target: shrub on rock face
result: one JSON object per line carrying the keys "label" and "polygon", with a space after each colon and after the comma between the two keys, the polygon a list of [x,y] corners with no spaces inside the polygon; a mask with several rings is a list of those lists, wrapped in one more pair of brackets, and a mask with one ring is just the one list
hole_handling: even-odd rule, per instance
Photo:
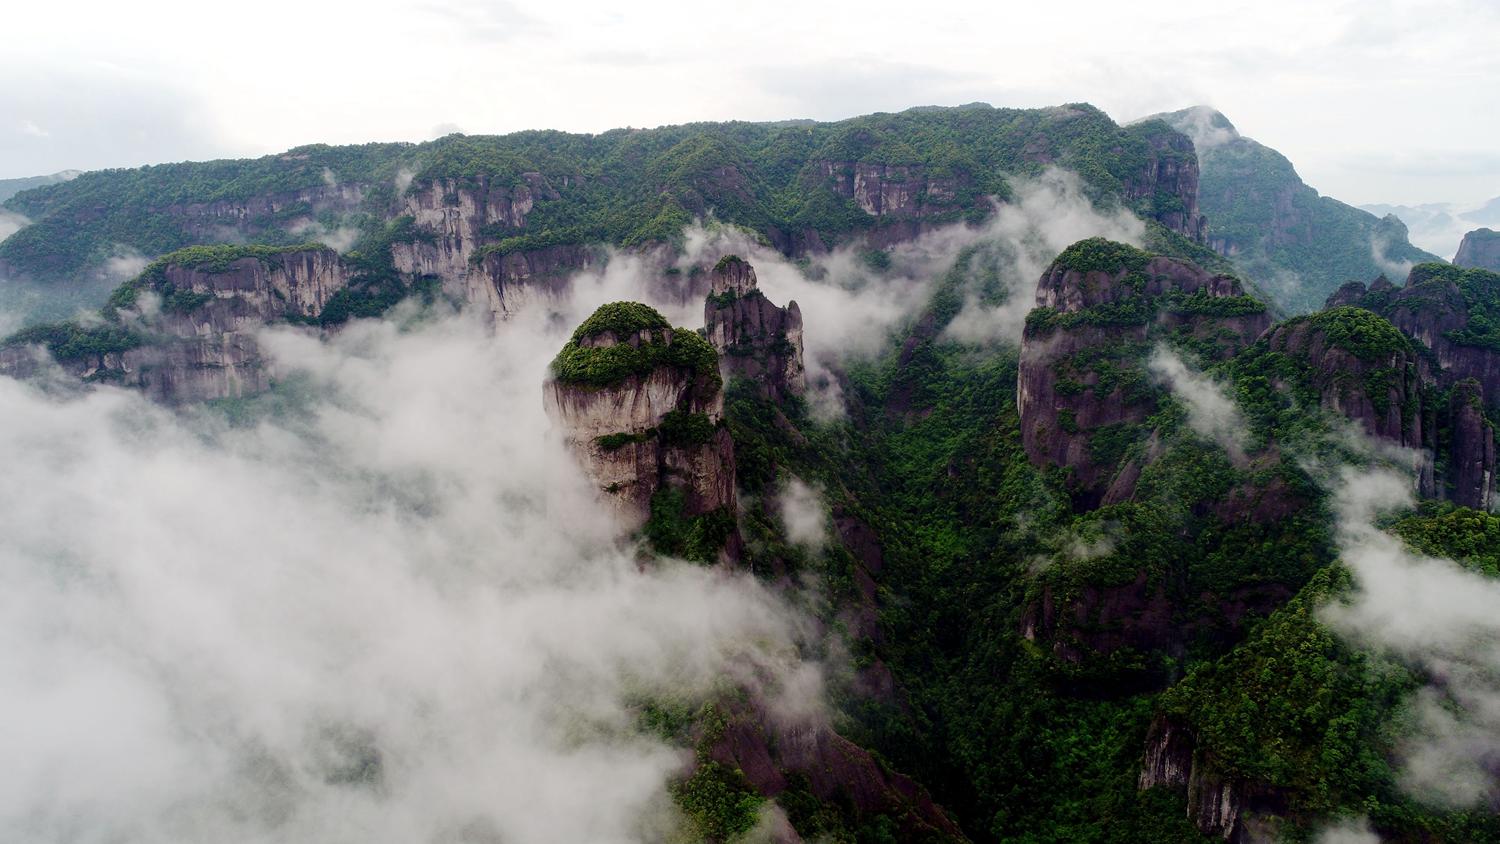
{"label": "shrub on rock face", "polygon": [[689,329],[675,328],[658,312],[643,303],[617,302],[602,306],[577,329],[552,363],[552,374],[558,382],[599,388],[616,385],[633,376],[644,376],[663,365],[691,372],[703,387],[715,392],[721,386],[716,353],[706,340]]}
{"label": "shrub on rock face", "polygon": [[1073,244],[1060,253],[1053,263],[1054,267],[1077,272],[1104,272],[1113,273],[1121,270],[1132,271],[1141,271],[1152,258],[1150,254],[1135,247],[1100,237],[1092,237]]}

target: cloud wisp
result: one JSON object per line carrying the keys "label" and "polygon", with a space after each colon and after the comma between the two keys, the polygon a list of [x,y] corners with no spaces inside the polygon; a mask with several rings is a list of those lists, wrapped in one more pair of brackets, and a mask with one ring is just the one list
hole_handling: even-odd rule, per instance
{"label": "cloud wisp", "polygon": [[1354,573],[1357,589],[1347,600],[1326,606],[1322,617],[1332,628],[1353,641],[1397,657],[1430,679],[1411,705],[1409,734],[1399,748],[1403,786],[1421,799],[1463,807],[1500,796],[1494,765],[1500,757],[1500,620],[1493,611],[1500,599],[1500,582],[1467,570],[1453,561],[1415,553],[1376,526],[1378,516],[1413,505],[1409,474],[1387,469],[1363,470],[1347,467],[1341,470],[1334,491],[1341,559]]}
{"label": "cloud wisp", "polygon": [[1175,397],[1186,406],[1188,426],[1198,434],[1217,443],[1227,451],[1234,463],[1241,464],[1245,461],[1245,447],[1249,437],[1249,428],[1237,405],[1222,385],[1207,375],[1189,368],[1179,355],[1164,345],[1157,345],[1147,363],[1147,368],[1158,381],[1166,385]]}
{"label": "cloud wisp", "polygon": [[1050,262],[1069,245],[1086,238],[1098,236],[1141,247],[1146,225],[1127,209],[1100,210],[1085,196],[1080,178],[1070,171],[1050,167],[1037,178],[1012,180],[1013,201],[997,205],[994,217],[972,238],[997,266],[1006,295],[1000,305],[986,305],[979,295],[969,291],[962,309],[946,330],[947,338],[970,343],[1019,342],[1027,313],[1035,306],[1037,281]]}
{"label": "cloud wisp", "polygon": [[788,540],[812,552],[820,551],[828,539],[829,526],[827,505],[821,492],[800,479],[793,477],[786,482],[778,498],[778,507]]}
{"label": "cloud wisp", "polygon": [[267,332],[262,343],[287,379],[283,414],[234,427],[215,412],[177,415],[111,387],[76,393],[0,379],[0,448],[10,479],[0,494],[0,737],[12,760],[0,778],[0,837],[16,840],[459,841],[661,841],[675,821],[664,785],[685,761],[679,752],[636,731],[631,699],[704,695],[717,682],[786,677],[802,711],[818,687],[816,668],[799,657],[805,622],[751,578],[670,561],[643,567],[625,550],[541,411],[540,380],[566,329],[537,314],[489,335],[477,319],[456,317],[409,324],[356,323],[326,343],[288,329]]}

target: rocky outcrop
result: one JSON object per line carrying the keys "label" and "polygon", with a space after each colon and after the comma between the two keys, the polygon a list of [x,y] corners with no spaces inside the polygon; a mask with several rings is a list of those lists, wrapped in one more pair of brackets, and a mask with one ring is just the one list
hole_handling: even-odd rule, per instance
{"label": "rocky outcrop", "polygon": [[1437,257],[1411,245],[1405,225],[1394,216],[1379,217],[1326,196],[1304,183],[1290,161],[1276,151],[1240,134],[1225,116],[1210,108],[1197,107],[1155,116],[1193,138],[1198,154],[1200,171],[1198,199],[1208,221],[1207,244],[1229,259],[1261,289],[1274,296],[1281,309],[1292,314],[1312,311],[1343,282],[1351,278],[1371,278],[1380,272],[1383,263],[1437,261]]}
{"label": "rocky outcrop", "polygon": [[498,184],[483,176],[470,180],[439,179],[412,189],[406,196],[400,213],[410,217],[419,236],[390,246],[395,269],[409,275],[438,277],[450,294],[499,318],[512,316],[533,303],[552,300],[561,294],[568,276],[604,260],[600,249],[577,244],[525,247],[495,251],[493,245],[505,237],[521,234],[535,202],[561,199],[561,195],[541,173],[523,173],[514,183]]}
{"label": "rocky outcrop", "polygon": [[1025,451],[1034,466],[1064,468],[1076,505],[1085,510],[1100,504],[1108,490],[1113,501],[1128,498],[1134,486],[1129,482],[1110,489],[1119,467],[1117,456],[1102,455],[1092,442],[1100,431],[1118,432],[1144,422],[1157,407],[1143,364],[1155,339],[1171,334],[1212,349],[1215,357],[1226,357],[1254,341],[1270,324],[1264,305],[1248,297],[1235,278],[1210,273],[1179,259],[1154,257],[1133,248],[1095,238],[1070,247],[1047,269],[1037,287],[1036,309],[1028,316],[1020,357],[1017,399]]}
{"label": "rocky outcrop", "polygon": [[912,218],[953,208],[960,191],[971,186],[967,174],[938,176],[929,174],[928,169],[920,164],[895,165],[852,161],[823,160],[814,163],[817,172],[826,180],[836,194],[852,201],[869,216],[880,218]]}
{"label": "rocky outcrop", "polygon": [[[334,250],[297,248],[280,251],[255,247],[215,247],[185,251],[157,262],[115,294],[112,322],[79,329],[83,341],[48,343],[61,368],[87,381],[102,381],[141,389],[152,399],[173,404],[246,396],[266,390],[277,373],[261,352],[255,335],[269,323],[314,321],[335,295],[346,288],[351,275]],[[13,349],[0,356],[0,372],[23,377],[35,371],[35,356],[26,350]],[[135,341],[121,344],[117,338],[129,335]],[[105,337],[107,342],[91,342],[88,337]]]}
{"label": "rocky outcrop", "polygon": [[803,358],[802,323],[800,309],[794,300],[783,309],[770,302],[758,288],[754,269],[740,257],[731,255],[720,260],[711,272],[711,290],[705,306],[705,334],[720,356],[721,373],[727,378],[742,377],[755,384],[762,394],[774,401],[803,396],[806,386]]}
{"label": "rocky outcrop", "polygon": [[1142,767],[1138,777],[1138,789],[1143,790],[1158,787],[1187,791],[1186,814],[1201,833],[1235,844],[1253,844],[1277,839],[1263,833],[1275,826],[1256,821],[1285,813],[1285,795],[1274,788],[1254,785],[1218,774],[1212,754],[1198,748],[1196,738],[1187,726],[1169,715],[1157,715],[1149,728]]}
{"label": "rocky outcrop", "polygon": [[1446,474],[1431,492],[1469,506],[1488,508],[1494,503],[1494,431],[1485,414],[1500,405],[1500,349],[1489,335],[1494,303],[1500,296],[1500,273],[1426,263],[1413,269],[1404,286],[1397,288],[1380,278],[1366,290],[1359,284],[1346,285],[1334,299],[1380,314],[1424,351],[1416,360],[1422,383],[1432,392],[1451,391],[1447,406],[1423,407],[1417,418],[1429,418],[1444,431],[1425,431],[1427,447],[1435,448],[1446,442],[1447,453],[1439,456],[1439,464],[1446,463]]}
{"label": "rocky outcrop", "polygon": [[1454,385],[1447,410],[1447,423],[1450,447],[1448,458],[1447,497],[1460,505],[1482,510],[1491,510],[1495,503],[1496,479],[1496,444],[1494,427],[1485,416],[1480,385],[1475,379],[1467,379]]}
{"label": "rocky outcrop", "polygon": [[170,205],[161,211],[164,216],[172,218],[199,242],[210,243],[251,239],[266,233],[294,228],[311,222],[323,215],[341,216],[359,211],[366,198],[367,186],[354,183],[340,183],[330,177],[327,183],[294,191],[284,191],[251,196],[244,199]]}
{"label": "rocky outcrop", "polygon": [[858,823],[883,815],[897,823],[900,841],[965,841],[962,831],[915,781],[889,769],[869,752],[843,737],[824,722],[779,718],[754,701],[736,704],[725,715],[723,732],[709,746],[708,757],[714,761],[743,773],[748,784],[760,794],[774,799],[792,789],[803,790],[825,804],[844,807]]}
{"label": "rocky outcrop", "polygon": [[1500,232],[1485,228],[1480,228],[1465,235],[1453,259],[1454,264],[1461,267],[1483,269],[1500,273]]}
{"label": "rocky outcrop", "polygon": [[1302,361],[1324,409],[1358,423],[1367,433],[1392,444],[1412,448],[1422,448],[1429,442],[1424,435],[1418,353],[1389,322],[1349,306],[1282,323],[1266,337],[1269,348]]}
{"label": "rocky outcrop", "polygon": [[[684,530],[720,531],[715,548],[731,540],[736,502],[733,444],[723,423],[723,394],[716,353],[697,333],[684,329],[673,329],[659,313],[639,303],[615,303],[604,306],[580,326],[553,364],[553,377],[545,386],[546,410],[625,530],[636,530],[654,519],[664,531],[680,522]],[[698,549],[666,549],[685,554]]]}
{"label": "rocky outcrop", "polygon": [[1163,124],[1158,128],[1148,123],[1132,127],[1138,136],[1143,136],[1150,150],[1139,171],[1126,180],[1124,186],[1126,197],[1167,228],[1200,243],[1206,242],[1209,230],[1208,219],[1199,211],[1199,161],[1193,141],[1186,135]]}

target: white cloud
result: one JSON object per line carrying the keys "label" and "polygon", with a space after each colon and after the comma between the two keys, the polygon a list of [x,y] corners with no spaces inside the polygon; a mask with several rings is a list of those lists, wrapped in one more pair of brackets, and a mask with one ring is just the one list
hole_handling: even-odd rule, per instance
{"label": "white cloud", "polygon": [[792,543],[813,551],[820,550],[828,539],[828,509],[821,492],[794,476],[787,481],[779,495],[779,510],[787,537]]}
{"label": "white cloud", "polygon": [[1321,616],[1334,630],[1356,642],[1396,656],[1432,679],[1412,703],[1407,734],[1399,747],[1402,785],[1421,799],[1462,807],[1493,799],[1499,794],[1492,761],[1500,755],[1500,622],[1493,609],[1500,600],[1500,582],[1467,570],[1452,561],[1410,552],[1400,541],[1376,528],[1377,517],[1413,504],[1410,474],[1387,469],[1361,470],[1347,467],[1341,470],[1334,494],[1341,559],[1354,574],[1357,589],[1345,600],[1325,607]]}
{"label": "white cloud", "polygon": [[1367,818],[1359,818],[1340,821],[1320,831],[1314,844],[1380,844],[1381,839],[1371,829]]}
{"label": "white cloud", "polygon": [[26,217],[20,214],[0,209],[0,241],[3,241],[30,223]]}
{"label": "white cloud", "polygon": [[994,217],[980,231],[972,233],[969,238],[985,250],[984,258],[998,268],[1006,294],[1003,304],[986,306],[975,292],[968,292],[962,309],[945,331],[947,338],[970,343],[1019,342],[1027,314],[1036,306],[1036,286],[1045,267],[1066,247],[1087,237],[1100,236],[1137,246],[1143,245],[1144,223],[1127,210],[1100,211],[1084,196],[1082,182],[1075,173],[1057,168],[1049,168],[1035,179],[1012,179],[1013,200],[996,206]]}
{"label": "white cloud", "polygon": [[548,360],[569,329],[538,312],[489,337],[477,320],[454,318],[414,324],[356,323],[327,345],[287,329],[266,333],[265,348],[298,383],[289,414],[251,427],[227,428],[210,413],[183,418],[114,388],[58,397],[0,378],[0,452],[10,481],[0,489],[0,735],[9,762],[0,774],[0,837],[9,840],[498,841],[657,841],[671,819],[663,785],[685,761],[677,751],[636,733],[626,697],[704,694],[718,678],[785,677],[788,710],[805,712],[820,687],[820,673],[796,657],[805,622],[749,577],[670,561],[643,570],[612,530],[542,411],[540,386]]}
{"label": "white cloud", "polygon": [[1190,369],[1179,355],[1164,345],[1157,345],[1147,363],[1148,369],[1158,380],[1166,384],[1174,396],[1186,406],[1189,426],[1200,435],[1217,443],[1226,450],[1234,461],[1242,463],[1245,458],[1244,448],[1249,435],[1249,429],[1238,407],[1223,386],[1205,374]]}

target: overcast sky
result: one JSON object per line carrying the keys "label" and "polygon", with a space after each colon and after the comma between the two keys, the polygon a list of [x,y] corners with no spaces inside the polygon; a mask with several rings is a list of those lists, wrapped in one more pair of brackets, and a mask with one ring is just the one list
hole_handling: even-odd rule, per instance
{"label": "overcast sky", "polygon": [[1246,134],[1287,153],[1309,184],[1350,203],[1476,202],[1500,194],[1500,6],[1493,0],[1399,0],[1174,2],[836,2],[762,0],[737,8],[726,3],[443,0],[335,3],[316,0],[84,2],[80,0],[17,0],[0,11],[0,178],[174,160],[266,154],[302,143],[424,139],[458,129],[475,134],[549,127],[583,132],[701,120],[832,119],[922,105],[983,101],[1008,107],[1091,101],[1121,121],[1202,102],[1220,108]]}

